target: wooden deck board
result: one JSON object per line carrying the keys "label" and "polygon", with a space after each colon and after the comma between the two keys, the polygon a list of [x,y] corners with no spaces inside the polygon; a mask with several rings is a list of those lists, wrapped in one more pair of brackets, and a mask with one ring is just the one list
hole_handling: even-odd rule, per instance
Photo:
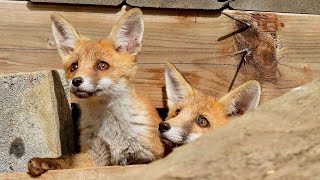
{"label": "wooden deck board", "polygon": [[[138,58],[139,69],[136,82],[138,90],[149,96],[157,107],[164,107],[164,92],[163,69],[165,61],[170,61],[176,64],[193,86],[219,97],[226,94],[240,59],[230,55],[237,51],[234,36],[221,41],[217,40],[223,36],[235,31],[235,24],[233,20],[219,13],[175,10],[143,9],[145,24],[145,32],[142,51]],[[119,8],[63,5],[47,5],[13,1],[0,1],[0,16],[5,18],[0,18],[0,74],[27,71],[32,71],[61,68],[62,66],[51,32],[50,23],[50,14],[54,11],[58,11],[75,26],[79,33],[95,38],[102,38],[106,37],[112,26],[121,14]],[[312,15],[280,14],[274,14],[283,25],[276,30],[280,46],[277,58],[277,77],[271,81],[263,77],[259,77],[252,73],[243,66],[235,82],[234,87],[250,79],[258,79],[263,85],[262,102],[277,97],[291,89],[310,81],[320,74],[320,31],[319,27],[320,16]],[[252,12],[228,11],[229,14],[249,14]]]}

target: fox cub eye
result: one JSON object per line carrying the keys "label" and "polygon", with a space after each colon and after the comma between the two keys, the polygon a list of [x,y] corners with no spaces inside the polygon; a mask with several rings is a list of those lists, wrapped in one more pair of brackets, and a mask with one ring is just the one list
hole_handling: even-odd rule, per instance
{"label": "fox cub eye", "polygon": [[108,69],[110,65],[107,63],[103,61],[100,61],[97,66],[99,68],[97,69],[104,70]]}
{"label": "fox cub eye", "polygon": [[71,72],[73,72],[78,69],[78,63],[72,63],[70,69]]}
{"label": "fox cub eye", "polygon": [[208,121],[205,117],[201,115],[202,116],[198,116],[196,120],[197,124],[201,127],[204,128],[209,126],[209,122]]}

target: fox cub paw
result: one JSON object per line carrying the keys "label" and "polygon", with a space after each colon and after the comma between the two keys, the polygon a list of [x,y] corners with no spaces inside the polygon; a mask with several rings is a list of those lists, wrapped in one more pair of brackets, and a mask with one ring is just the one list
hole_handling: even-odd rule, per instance
{"label": "fox cub paw", "polygon": [[46,159],[44,158],[32,158],[28,163],[28,170],[31,176],[38,176],[44,173],[49,170],[56,169],[56,167],[52,165],[52,163]]}

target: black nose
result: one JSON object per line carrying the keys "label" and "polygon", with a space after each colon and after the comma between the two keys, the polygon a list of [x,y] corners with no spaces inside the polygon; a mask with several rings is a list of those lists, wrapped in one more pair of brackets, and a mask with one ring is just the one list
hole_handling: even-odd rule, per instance
{"label": "black nose", "polygon": [[161,133],[165,132],[169,130],[170,130],[171,127],[169,123],[165,122],[161,122],[159,125],[158,129],[160,132]]}
{"label": "black nose", "polygon": [[72,79],[72,84],[77,87],[79,87],[83,82],[83,78],[81,77],[76,77]]}

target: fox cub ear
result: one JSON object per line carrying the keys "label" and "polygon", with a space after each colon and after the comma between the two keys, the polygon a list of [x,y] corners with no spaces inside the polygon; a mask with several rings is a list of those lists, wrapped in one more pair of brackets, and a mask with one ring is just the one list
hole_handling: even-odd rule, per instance
{"label": "fox cub ear", "polygon": [[58,51],[62,59],[63,59],[71,53],[72,53],[75,48],[76,44],[79,39],[79,35],[70,23],[60,15],[57,13],[53,13],[51,16],[52,26],[52,30],[58,49]]}
{"label": "fox cub ear", "polygon": [[110,34],[109,35],[109,39],[113,40],[114,44],[115,47],[118,52],[126,52],[130,54],[131,55],[136,55],[139,53],[142,43],[143,36],[144,30],[144,26],[143,15],[141,10],[137,8],[134,8],[129,10],[123,15],[121,17],[113,28]]}
{"label": "fox cub ear", "polygon": [[230,116],[237,115],[241,115],[245,113],[246,111],[254,109],[258,106],[260,99],[261,91],[261,87],[259,82],[254,80],[252,80],[243,84],[229,93],[218,101],[225,105],[227,114]]}
{"label": "fox cub ear", "polygon": [[193,93],[194,93],[192,88],[182,75],[176,68],[173,64],[172,64],[168,62],[166,63],[165,72],[165,79],[167,98],[167,103],[169,108],[179,103],[187,97],[193,95]]}

